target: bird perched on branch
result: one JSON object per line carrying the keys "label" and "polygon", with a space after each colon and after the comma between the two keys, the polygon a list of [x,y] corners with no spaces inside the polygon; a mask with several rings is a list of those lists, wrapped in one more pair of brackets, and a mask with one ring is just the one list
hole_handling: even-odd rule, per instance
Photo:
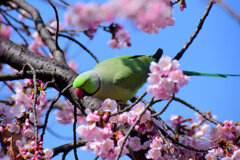
{"label": "bird perched on branch", "polygon": [[[148,76],[150,63],[153,61],[158,62],[163,53],[162,49],[158,49],[156,53],[152,56],[138,55],[122,56],[108,59],[98,64],[91,70],[83,73],[76,77],[73,83],[73,86],[76,90],[77,95],[81,100],[85,96],[90,96],[97,99],[102,101],[108,98],[119,101],[125,103],[133,97],[137,91],[146,81]],[[206,73],[191,71],[183,71],[184,75],[193,76],[202,76],[219,77],[236,76],[240,76],[240,75],[224,74],[218,74]]]}
{"label": "bird perched on branch", "polygon": [[122,56],[108,59],[98,64],[91,70],[83,73],[78,76],[73,82],[73,86],[76,90],[76,92],[81,99],[84,96],[91,96],[100,100],[104,100],[108,98],[121,101],[123,103],[125,103],[134,96],[138,89],[146,82],[149,71],[149,66],[152,60],[153,61],[157,62],[160,58],[162,54],[162,49],[158,49],[156,53],[152,56],[138,55]]}

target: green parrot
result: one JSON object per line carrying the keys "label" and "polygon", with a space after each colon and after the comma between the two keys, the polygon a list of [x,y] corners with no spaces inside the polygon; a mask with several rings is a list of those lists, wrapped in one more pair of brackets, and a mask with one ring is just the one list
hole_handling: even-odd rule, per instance
{"label": "green parrot", "polygon": [[[158,62],[161,56],[163,51],[159,48],[158,51],[152,56],[138,55],[122,56],[108,59],[98,64],[91,70],[83,73],[76,77],[73,83],[73,86],[79,98],[81,99],[85,96],[90,96],[102,101],[108,98],[120,101],[123,103],[125,103],[129,100],[135,95],[137,91],[146,81],[148,76],[150,63],[153,61]],[[240,75],[220,74],[203,73],[191,71],[183,71],[185,75],[194,76],[206,76],[219,77],[236,76],[240,76]]]}
{"label": "green parrot", "polygon": [[163,51],[160,49],[152,56],[138,55],[122,56],[108,59],[98,64],[91,70],[83,73],[76,77],[73,83],[73,87],[75,88],[79,98],[81,99],[84,96],[91,96],[100,100],[104,100],[107,98],[122,101],[120,102],[125,103],[134,96],[138,89],[146,82],[149,71],[149,66],[152,60],[156,62],[160,59]]}

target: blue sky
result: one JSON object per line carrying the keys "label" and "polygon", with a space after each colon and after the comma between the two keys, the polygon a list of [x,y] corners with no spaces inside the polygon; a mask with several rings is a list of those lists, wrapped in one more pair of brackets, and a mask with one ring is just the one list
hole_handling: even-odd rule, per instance
{"label": "blue sky", "polygon": [[[82,43],[98,57],[101,61],[113,57],[124,55],[133,55],[137,54],[152,55],[159,48],[164,49],[164,54],[173,58],[181,49],[190,37],[198,24],[201,17],[204,12],[208,2],[204,0],[196,0],[194,1],[186,1],[188,8],[181,12],[178,4],[173,7],[173,16],[175,19],[175,25],[162,30],[161,28],[158,34],[153,34],[149,35],[138,30],[134,25],[127,21],[120,21],[130,33],[132,46],[125,48],[113,50],[107,45],[107,41],[111,39],[111,35],[100,30],[96,34],[93,40],[90,40],[83,35],[77,38]],[[181,69],[185,70],[215,73],[225,73],[240,74],[239,68],[240,68],[240,24],[228,14],[224,9],[217,5],[214,5],[199,34],[180,61]],[[176,96],[182,98],[202,111],[211,110],[213,114],[217,115],[220,121],[228,120],[239,121],[240,119],[239,113],[240,111],[239,97],[240,83],[240,78],[236,77],[223,78],[201,77],[191,77],[191,81],[178,92]],[[79,73],[89,70],[94,67],[96,63],[85,51],[75,44],[71,44],[68,53],[69,60],[73,58],[79,65]],[[194,112],[186,107],[174,101],[167,110],[161,117],[166,120],[173,114],[179,115],[180,114],[187,118],[194,117]],[[58,134],[67,137],[72,137],[72,125],[61,125],[57,124],[53,112],[48,126]],[[55,17],[53,10],[48,4],[41,1],[34,1],[33,5],[40,10],[44,20],[46,22]],[[45,147],[51,148],[72,141],[70,140],[63,140],[56,138],[47,131]],[[227,3],[240,15],[239,0],[228,0]],[[78,155],[83,159],[94,159],[95,156],[89,152],[82,152],[78,150]],[[164,106],[165,102],[154,106],[155,110],[160,110]],[[145,91],[146,85],[138,91],[138,96]],[[66,159],[73,159],[71,152]],[[49,96],[54,96],[57,94],[51,91]],[[60,20],[64,19],[60,9]],[[72,4],[77,1],[69,0],[68,3]],[[60,156],[53,159],[60,159]],[[61,43],[62,48],[65,43]]]}

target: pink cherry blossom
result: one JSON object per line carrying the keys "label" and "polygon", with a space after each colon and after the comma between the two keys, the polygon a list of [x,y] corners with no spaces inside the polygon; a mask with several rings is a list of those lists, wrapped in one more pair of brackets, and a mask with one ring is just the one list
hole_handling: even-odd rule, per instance
{"label": "pink cherry blossom", "polygon": [[141,145],[140,138],[135,136],[136,137],[131,137],[129,140],[129,144],[128,142],[129,146],[134,150],[132,151],[137,151],[141,149]]}
{"label": "pink cherry blossom", "polygon": [[114,147],[114,141],[108,138],[109,139],[107,139],[104,141],[103,142],[100,150],[100,154],[99,155],[103,158],[107,158],[109,153],[110,151],[111,153],[111,151]]}
{"label": "pink cherry blossom", "polygon": [[109,21],[110,16],[109,16],[107,12],[102,6],[95,3],[85,3],[87,4],[81,3],[76,3],[76,4],[70,7],[68,7],[68,10],[66,14],[65,15],[65,21],[67,25],[71,25],[77,27],[80,31],[89,30],[95,29],[101,22],[105,21]]}
{"label": "pink cherry blossom", "polygon": [[36,45],[42,47],[40,46],[45,46],[45,44],[42,40],[41,37],[37,31],[33,33],[32,36],[34,39],[34,43],[36,43]]}
{"label": "pink cherry blossom", "polygon": [[20,126],[16,124],[8,124],[7,127],[9,127],[8,130],[9,132],[14,133],[19,133],[20,131]]}
{"label": "pink cherry blossom", "polygon": [[151,84],[147,86],[147,91],[148,93],[153,95],[156,99],[169,99],[173,93],[177,93],[179,90],[179,86],[181,87],[185,85],[189,81],[189,77],[183,74],[183,71],[178,69],[179,65],[180,66],[177,60],[173,60],[169,57],[167,56],[163,56],[159,61],[158,63],[155,62],[151,62],[149,69],[150,69],[150,72],[147,81]]}
{"label": "pink cherry blossom", "polygon": [[114,35],[112,40],[108,41],[108,43],[110,46],[110,47],[114,49],[117,48],[119,49],[123,47],[129,46],[131,45],[130,40],[130,36],[129,32],[124,29],[123,28],[122,26],[115,34],[112,35]]}
{"label": "pink cherry blossom", "polygon": [[28,108],[30,108],[32,104],[32,100],[30,98],[29,94],[28,94],[24,92],[24,87],[22,83],[18,82],[16,82],[15,85],[15,90],[16,94],[12,95],[12,99],[17,102],[15,103],[18,104],[22,104],[26,106]]}
{"label": "pink cherry blossom", "polygon": [[205,125],[201,125],[198,129],[195,135],[197,137],[204,137],[202,136],[206,135],[207,132],[209,128],[209,124],[203,124]]}
{"label": "pink cherry blossom", "polygon": [[178,69],[178,70],[173,71],[169,73],[169,77],[173,82],[179,84],[177,85],[182,86],[186,84],[189,80],[188,76],[185,76],[183,73],[183,71]]}
{"label": "pink cherry blossom", "polygon": [[10,112],[15,116],[13,117],[20,118],[23,116],[24,112],[26,112],[26,109],[24,105],[20,104],[21,105],[18,105],[11,107],[11,111]]}
{"label": "pink cherry blossom", "polygon": [[115,48],[119,49],[123,47],[129,46],[131,45],[130,40],[130,34],[128,33],[129,32],[123,29],[120,29],[120,30],[116,32],[115,37],[111,40],[108,41],[108,43],[112,49],[116,49]]}
{"label": "pink cherry blossom", "polygon": [[100,135],[101,139],[104,139],[111,138],[113,134],[112,128],[106,127],[106,126],[102,128],[99,128],[99,129],[101,133],[101,137]]}
{"label": "pink cherry blossom", "polygon": [[171,14],[172,10],[170,6],[168,1],[162,0],[140,0],[142,1],[134,0],[131,1],[127,0],[122,0],[120,1],[116,0],[112,0],[105,4],[105,6],[110,14],[114,15],[117,18],[129,19],[140,29],[145,32],[150,34],[154,32],[157,33],[159,28],[164,28],[169,25],[173,25],[174,22]]}
{"label": "pink cherry blossom", "polygon": [[20,10],[20,12],[18,13],[20,13],[18,18],[21,20],[25,19],[26,17],[30,17],[30,15],[24,10]]}
{"label": "pink cherry blossom", "polygon": [[213,149],[209,151],[208,152],[205,156],[206,160],[210,160],[215,159],[217,160],[219,158],[217,157],[222,157],[223,155],[223,150],[220,148],[216,148],[218,149]]}
{"label": "pink cherry blossom", "polygon": [[78,65],[74,60],[70,60],[68,63],[69,67],[73,69],[73,70],[77,72],[79,66]]}
{"label": "pink cherry blossom", "polygon": [[50,149],[46,148],[44,151],[44,156],[46,159],[50,159],[53,155],[53,151]]}
{"label": "pink cherry blossom", "polygon": [[[68,101],[64,101],[59,104],[63,107],[62,108],[56,111],[55,112],[56,116],[57,114],[56,120],[60,123],[65,124],[72,123],[74,120],[74,109],[72,105]],[[78,116],[77,118],[77,122],[80,124],[84,123],[85,119],[86,118],[82,116]],[[78,114],[82,114],[81,113],[78,109]]]}
{"label": "pink cherry blossom", "polygon": [[89,108],[88,111],[86,113],[88,114],[86,120],[88,122],[99,122],[100,121],[100,117],[96,112],[94,113],[91,112]]}
{"label": "pink cherry blossom", "polygon": [[154,32],[157,33],[159,28],[164,28],[167,26],[171,26],[174,24],[174,20],[172,17],[172,8],[170,5],[169,1],[165,0],[140,0],[142,1],[134,0],[131,1],[127,0],[112,0],[104,4],[88,3],[89,4],[82,3],[78,3],[70,7],[65,15],[65,20],[66,24],[71,25],[77,27],[81,31],[95,29],[99,25],[104,22],[112,21],[117,18],[129,19],[140,29],[145,32],[150,34]]}
{"label": "pink cherry blossom", "polygon": [[25,136],[29,138],[33,137],[34,135],[34,131],[33,130],[28,128],[28,130],[27,128],[24,132],[23,130],[24,137]]}
{"label": "pink cherry blossom", "polygon": [[119,48],[119,47],[118,43],[116,39],[112,39],[107,42],[108,44],[112,49]]}
{"label": "pink cherry blossom", "polygon": [[104,113],[102,117],[103,121],[107,121],[109,117],[109,113],[107,112],[105,113]]}
{"label": "pink cherry blossom", "polygon": [[115,100],[112,100],[108,98],[107,99],[106,98],[102,104],[101,102],[101,107],[103,111],[107,112],[108,110],[110,113],[114,113],[117,112],[117,106],[118,106]]}
{"label": "pink cherry blossom", "polygon": [[130,37],[129,32],[123,29],[121,29],[116,32],[116,37],[118,40],[119,41],[129,41],[130,39]]}
{"label": "pink cherry blossom", "polygon": [[9,38],[11,34],[11,27],[9,26],[2,26],[4,27],[0,28],[0,37],[7,38]]}
{"label": "pink cherry blossom", "polygon": [[94,140],[102,139],[101,132],[100,128],[98,127],[94,124],[90,125],[80,125],[76,130],[77,133],[81,136],[87,140],[91,141]]}
{"label": "pink cherry blossom", "polygon": [[231,158],[234,160],[240,159],[240,149],[239,149],[235,151],[234,152]]}
{"label": "pink cherry blossom", "polygon": [[[48,28],[50,32],[55,33],[57,29],[57,21],[53,19],[53,20],[50,21],[48,26],[46,27]],[[60,31],[64,29],[63,25],[59,22],[59,31]]]}
{"label": "pink cherry blossom", "polygon": [[118,115],[114,115],[116,116],[112,116],[109,118],[109,122],[117,124],[118,125],[123,123],[120,121],[120,116]]}

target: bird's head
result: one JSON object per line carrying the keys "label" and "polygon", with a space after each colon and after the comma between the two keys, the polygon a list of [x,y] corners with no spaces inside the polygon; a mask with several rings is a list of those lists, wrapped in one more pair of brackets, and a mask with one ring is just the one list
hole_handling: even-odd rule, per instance
{"label": "bird's head", "polygon": [[99,75],[94,71],[88,71],[86,72],[85,72],[76,77],[76,78],[73,83],[73,87],[74,87],[77,94],[80,99],[82,99],[86,94],[86,96],[90,96],[94,94],[99,90],[101,83],[101,81]]}

